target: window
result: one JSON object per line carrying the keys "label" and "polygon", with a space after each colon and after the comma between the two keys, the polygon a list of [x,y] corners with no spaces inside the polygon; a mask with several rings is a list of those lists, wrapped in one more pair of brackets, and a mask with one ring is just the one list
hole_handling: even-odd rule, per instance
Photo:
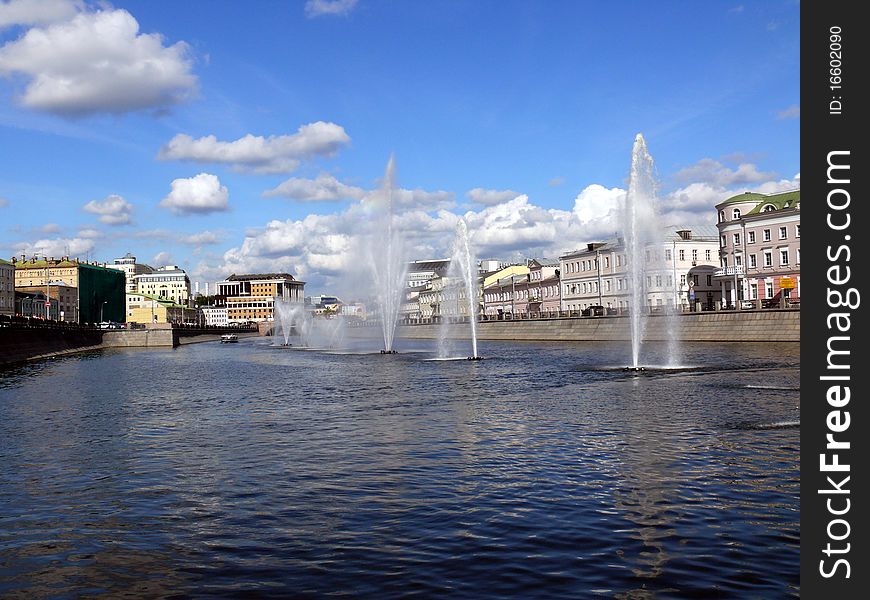
{"label": "window", "polygon": [[670,249],[665,249],[665,260],[667,261],[671,261],[672,259],[672,253]]}
{"label": "window", "polygon": [[764,242],[772,240],[771,239],[771,230],[769,229],[764,229],[762,238]]}
{"label": "window", "polygon": [[657,275],[656,278],[656,287],[661,287],[662,285],[662,279],[661,275]]}
{"label": "window", "polygon": [[775,207],[772,205],[768,204],[763,207],[762,212],[771,212],[775,210]]}
{"label": "window", "polygon": [[720,211],[719,212],[719,222],[724,222],[725,220],[725,212],[726,211],[722,210]]}
{"label": "window", "polygon": [[709,250],[705,250],[705,259],[706,261],[710,261],[711,259],[711,250],[707,249]]}
{"label": "window", "polygon": [[740,245],[740,241],[741,237],[740,238],[740,233],[734,233],[733,236],[734,246],[736,247]]}
{"label": "window", "polygon": [[651,254],[649,250],[648,249],[645,253],[645,258],[647,263],[650,262],[651,258]]}
{"label": "window", "polygon": [[771,267],[773,266],[772,259],[772,252],[770,251],[765,251],[764,254],[764,267]]}
{"label": "window", "polygon": [[686,280],[687,282],[686,275],[684,274],[680,276],[680,285],[682,286],[686,285]]}
{"label": "window", "polygon": [[774,294],[773,289],[773,282],[771,281],[766,281],[765,286],[765,297],[768,299],[773,298]]}
{"label": "window", "polygon": [[708,287],[712,286],[712,275],[707,275],[707,285]]}
{"label": "window", "polygon": [[795,225],[795,237],[798,238],[800,237],[800,224],[796,224],[798,225]]}
{"label": "window", "polygon": [[784,226],[779,228],[779,239],[782,240],[787,239],[787,227],[784,227]]}
{"label": "window", "polygon": [[732,210],[732,218],[735,220],[740,219],[741,215],[741,213],[740,209],[736,208]]}
{"label": "window", "polygon": [[780,251],[780,265],[788,265],[789,263],[789,253],[787,249]]}
{"label": "window", "polygon": [[740,255],[735,255],[735,266],[741,266],[742,264],[742,256]]}
{"label": "window", "polygon": [[754,300],[758,298],[758,284],[756,283],[751,283],[749,287],[749,291],[750,295],[749,299]]}
{"label": "window", "polygon": [[673,288],[673,277],[672,275],[668,275],[667,280],[667,287],[671,288],[672,286]]}
{"label": "window", "polygon": [[698,251],[697,249],[693,249],[692,252],[692,260],[693,262],[698,260]]}
{"label": "window", "polygon": [[755,231],[750,231],[748,232],[747,233],[747,242],[750,243],[755,243],[756,237]]}
{"label": "window", "polygon": [[604,268],[609,268],[610,266],[610,262],[609,257],[605,256],[604,259]]}
{"label": "window", "polygon": [[796,263],[799,264],[800,264],[800,248],[797,248],[796,251]]}
{"label": "window", "polygon": [[684,261],[685,259],[685,251],[684,249],[680,249],[679,252],[679,259],[680,261]]}
{"label": "window", "polygon": [[752,268],[757,268],[757,259],[755,254],[751,254],[750,256],[749,254],[749,267]]}
{"label": "window", "polygon": [[722,234],[721,239],[721,247],[725,247],[727,243],[727,238],[725,234]]}

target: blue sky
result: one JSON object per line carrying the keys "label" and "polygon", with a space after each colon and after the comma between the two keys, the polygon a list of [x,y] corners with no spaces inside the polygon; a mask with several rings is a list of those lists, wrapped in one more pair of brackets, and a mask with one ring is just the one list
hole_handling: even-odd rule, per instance
{"label": "blue sky", "polygon": [[286,270],[309,282],[305,292],[352,293],[349,274],[360,269],[355,240],[390,156],[394,154],[402,208],[399,222],[408,233],[411,259],[446,256],[457,218],[466,218],[481,257],[552,256],[614,233],[635,133],[643,133],[659,170],[661,213],[674,224],[713,223],[713,203],[743,190],[775,191],[799,187],[799,2],[737,2],[425,1],[335,0],[244,3],[212,0],[93,3],[83,0],[0,0],[0,133],[5,154],[0,169],[0,256],[70,254],[103,261],[131,252],[144,262],[180,264],[195,280],[216,281],[233,272]]}

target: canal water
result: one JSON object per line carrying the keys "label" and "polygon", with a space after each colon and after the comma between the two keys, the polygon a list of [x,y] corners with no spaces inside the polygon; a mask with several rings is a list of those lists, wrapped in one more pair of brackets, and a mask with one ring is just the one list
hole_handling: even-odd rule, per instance
{"label": "canal water", "polygon": [[328,595],[361,597],[540,598],[774,597],[799,596],[799,348],[797,344],[695,344],[684,348],[685,368],[626,373],[628,344],[480,342],[483,361],[434,361],[434,344],[404,342],[398,355],[371,354],[361,343],[351,354],[275,347],[267,337],[230,344],[207,343],[162,350],[112,350],[72,356],[0,371],[0,597],[243,597],[314,598]]}

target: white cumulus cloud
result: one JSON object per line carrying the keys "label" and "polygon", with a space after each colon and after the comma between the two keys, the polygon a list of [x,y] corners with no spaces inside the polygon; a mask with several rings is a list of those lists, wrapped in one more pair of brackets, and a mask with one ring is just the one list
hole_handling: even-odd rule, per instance
{"label": "white cumulus cloud", "polygon": [[223,211],[227,210],[229,193],[226,187],[221,185],[217,176],[206,173],[201,173],[193,177],[172,180],[170,193],[160,202],[160,206],[168,208],[175,214],[204,214]]}
{"label": "white cumulus cloud", "polygon": [[300,126],[295,134],[268,137],[248,135],[233,141],[219,141],[213,134],[196,139],[186,134],[178,134],[162,147],[158,155],[158,159],[228,164],[236,169],[264,173],[285,173],[295,170],[303,160],[318,156],[331,157],[350,143],[350,138],[343,127],[334,123],[320,121]]}
{"label": "white cumulus cloud", "polygon": [[708,183],[715,186],[726,187],[740,184],[755,183],[766,181],[776,176],[776,173],[759,171],[756,165],[749,163],[741,163],[734,170],[713,159],[705,158],[693,165],[682,169],[674,175],[674,179],[679,182],[688,183],[695,182]]}
{"label": "white cumulus cloud", "polygon": [[131,223],[131,214],[133,209],[133,205],[120,196],[112,194],[100,201],[94,200],[89,202],[82,207],[83,210],[90,213],[100,215],[98,220],[104,224],[113,225],[123,225]]}
{"label": "white cumulus cloud", "polygon": [[466,196],[474,203],[486,206],[495,205],[512,200],[521,194],[512,190],[496,190],[480,188],[475,188],[466,192]]}
{"label": "white cumulus cloud", "polygon": [[80,237],[73,238],[64,238],[42,239],[32,242],[22,242],[16,245],[16,254],[23,254],[27,256],[45,256],[58,258],[62,256],[79,257],[83,258],[87,255],[93,252],[96,243],[91,239]]}
{"label": "white cumulus cloud", "polygon": [[44,25],[67,20],[83,9],[83,3],[76,0],[9,0],[0,3],[0,29],[11,26],[18,25],[30,26],[35,25]]}
{"label": "white cumulus cloud", "polygon": [[307,0],[305,6],[305,14],[310,18],[329,15],[336,16],[347,16],[357,4],[357,0]]}
{"label": "white cumulus cloud", "polygon": [[292,178],[283,182],[276,187],[263,193],[263,197],[274,197],[279,196],[303,202],[317,202],[353,199],[361,199],[366,193],[364,189],[344,184],[328,173],[322,173],[315,179]]}
{"label": "white cumulus cloud", "polygon": [[0,47],[0,75],[20,74],[28,81],[18,101],[25,107],[66,116],[79,116],[102,112],[121,113],[138,110],[164,108],[189,99],[197,92],[197,78],[193,75],[188,45],[182,41],[165,47],[161,34],[139,34],[139,24],[130,13],[121,8],[77,13],[71,20],[31,28],[23,36]]}

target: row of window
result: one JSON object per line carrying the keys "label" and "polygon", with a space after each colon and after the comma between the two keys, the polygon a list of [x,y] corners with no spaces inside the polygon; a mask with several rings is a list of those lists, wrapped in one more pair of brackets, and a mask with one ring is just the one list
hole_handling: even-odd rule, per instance
{"label": "row of window", "polygon": [[[565,264],[566,273],[571,273],[598,270],[598,258],[586,260],[570,262]],[[653,251],[649,250],[645,250],[645,259],[647,263],[660,260],[661,256],[657,249]],[[615,257],[615,267],[627,266],[628,262],[624,254],[617,254]],[[679,261],[687,261],[687,253],[686,249],[678,249],[677,256]],[[610,256],[601,256],[602,260],[602,268],[606,269],[610,268]],[[673,253],[671,249],[664,249],[664,259],[669,262],[673,260]],[[699,250],[695,248],[690,250],[691,256],[691,260],[697,262],[699,259]],[[704,249],[704,256],[706,261],[711,261],[711,249]]]}
{"label": "row of window", "polygon": [[[762,258],[762,267],[774,267],[773,250],[763,251]],[[790,254],[789,249],[779,249],[779,266],[788,266],[790,263]],[[757,254],[748,254],[748,268],[758,268]],[[742,256],[738,253],[735,257],[735,266],[743,266]],[[800,265],[800,248],[796,248],[796,264]],[[721,258],[722,267],[728,267],[728,262],[727,257]]]}
{"label": "row of window", "polygon": [[[761,239],[762,242],[768,242],[772,241],[771,233],[772,233],[771,229],[763,229]],[[788,229],[785,225],[779,228],[779,240],[788,240]],[[747,243],[749,244],[756,243],[756,231],[747,231]],[[741,235],[739,232],[732,235],[733,245],[736,247],[741,245]],[[724,247],[727,245],[727,235],[723,234],[721,237],[721,246]],[[800,226],[798,223],[795,227],[795,238],[800,238]]]}
{"label": "row of window", "polygon": [[[548,298],[558,296],[558,289],[556,285],[540,287],[540,293],[537,293],[538,288],[534,288],[530,290],[516,290],[516,299],[535,299],[543,297]],[[511,300],[513,296],[514,290],[495,292],[484,294],[485,302],[494,302]]]}

